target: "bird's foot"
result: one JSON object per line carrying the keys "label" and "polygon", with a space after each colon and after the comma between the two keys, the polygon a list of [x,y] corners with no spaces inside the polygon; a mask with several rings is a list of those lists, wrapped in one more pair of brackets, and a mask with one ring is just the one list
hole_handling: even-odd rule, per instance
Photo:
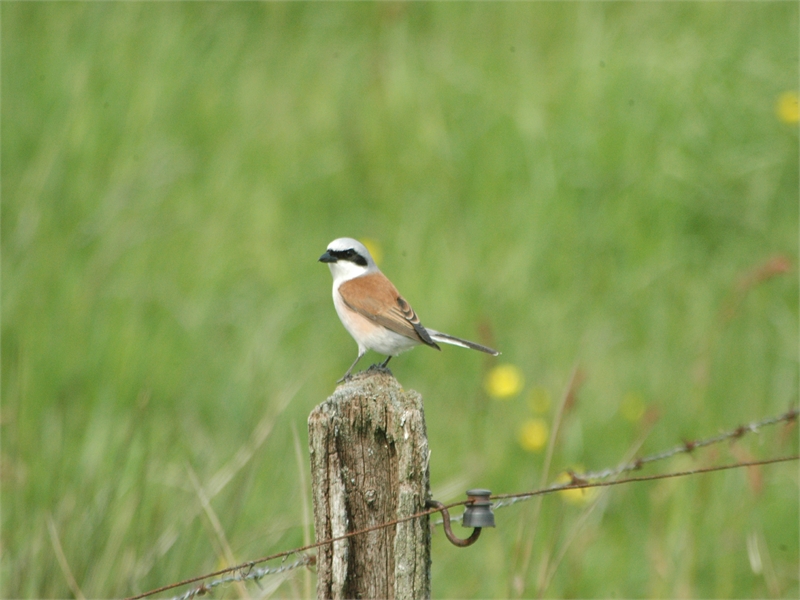
{"label": "bird's foot", "polygon": [[393,374],[389,368],[384,364],[373,364],[368,368],[366,372],[374,373],[372,372],[387,374],[393,376]]}

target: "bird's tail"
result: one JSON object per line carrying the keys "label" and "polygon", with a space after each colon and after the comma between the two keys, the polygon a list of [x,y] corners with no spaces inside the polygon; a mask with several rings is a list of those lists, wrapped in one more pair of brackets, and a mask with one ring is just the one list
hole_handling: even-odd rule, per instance
{"label": "bird's tail", "polygon": [[452,336],[441,332],[426,328],[428,335],[435,341],[445,343],[479,351],[496,356],[500,354],[500,352],[479,344]]}

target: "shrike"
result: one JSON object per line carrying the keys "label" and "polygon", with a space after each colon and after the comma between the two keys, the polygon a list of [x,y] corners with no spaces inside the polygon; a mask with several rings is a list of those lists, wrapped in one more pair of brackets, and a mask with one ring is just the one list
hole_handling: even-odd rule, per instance
{"label": "shrike", "polygon": [[450,344],[481,351],[496,356],[500,352],[484,346],[424,327],[415,312],[390,281],[378,268],[366,247],[353,238],[340,238],[331,242],[318,261],[328,263],[333,279],[333,299],[335,308],[343,325],[358,344],[358,356],[339,382],[347,379],[353,369],[368,349],[388,356],[380,366],[385,367],[391,358],[422,343],[440,350],[438,342]]}

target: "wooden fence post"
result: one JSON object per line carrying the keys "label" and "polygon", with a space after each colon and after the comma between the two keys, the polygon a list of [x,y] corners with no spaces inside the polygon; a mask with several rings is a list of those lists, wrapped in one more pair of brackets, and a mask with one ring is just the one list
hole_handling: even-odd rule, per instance
{"label": "wooden fence post", "polygon": [[[372,370],[358,374],[337,388],[331,397],[313,410],[308,421],[316,540],[320,541],[404,517],[423,510],[429,495],[429,454],[421,395],[415,392],[404,390],[389,372]],[[395,598],[430,598],[430,536],[429,521],[427,516],[319,547],[317,559],[317,598]]]}

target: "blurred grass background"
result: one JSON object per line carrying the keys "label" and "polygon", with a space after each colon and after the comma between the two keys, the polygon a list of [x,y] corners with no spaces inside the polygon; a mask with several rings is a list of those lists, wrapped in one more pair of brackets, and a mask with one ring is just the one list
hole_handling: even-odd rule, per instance
{"label": "blurred grass background", "polygon": [[[788,409],[798,395],[798,7],[796,3],[169,3],[2,3],[2,597],[66,597],[74,594],[58,560],[59,549],[86,597],[120,597],[222,567],[225,542],[237,561],[296,547],[308,539],[306,417],[330,392],[357,352],[331,307],[329,271],[315,261],[332,238],[367,237],[383,251],[382,266],[429,327],[494,345],[504,352],[498,361],[452,347],[438,354],[422,347],[391,362],[396,377],[425,397],[435,498],[450,501],[477,485],[501,493],[534,488],[542,475],[544,452],[519,427],[545,435],[575,364],[587,377],[559,433],[550,479],[567,467],[597,469],[618,464],[658,416],[639,453],[652,452]],[[798,597],[798,468],[785,465],[622,487],[605,492],[592,512],[554,496],[544,498],[537,520],[531,502],[497,512],[498,527],[465,551],[434,535],[433,594],[437,597]],[[797,452],[796,429],[778,428],[656,467],[665,470]],[[484,377],[499,363],[520,376],[508,399],[496,400],[484,391]],[[249,591],[295,598],[313,594],[313,575],[297,570],[279,588]],[[192,472],[211,498],[226,541],[203,512]]]}

